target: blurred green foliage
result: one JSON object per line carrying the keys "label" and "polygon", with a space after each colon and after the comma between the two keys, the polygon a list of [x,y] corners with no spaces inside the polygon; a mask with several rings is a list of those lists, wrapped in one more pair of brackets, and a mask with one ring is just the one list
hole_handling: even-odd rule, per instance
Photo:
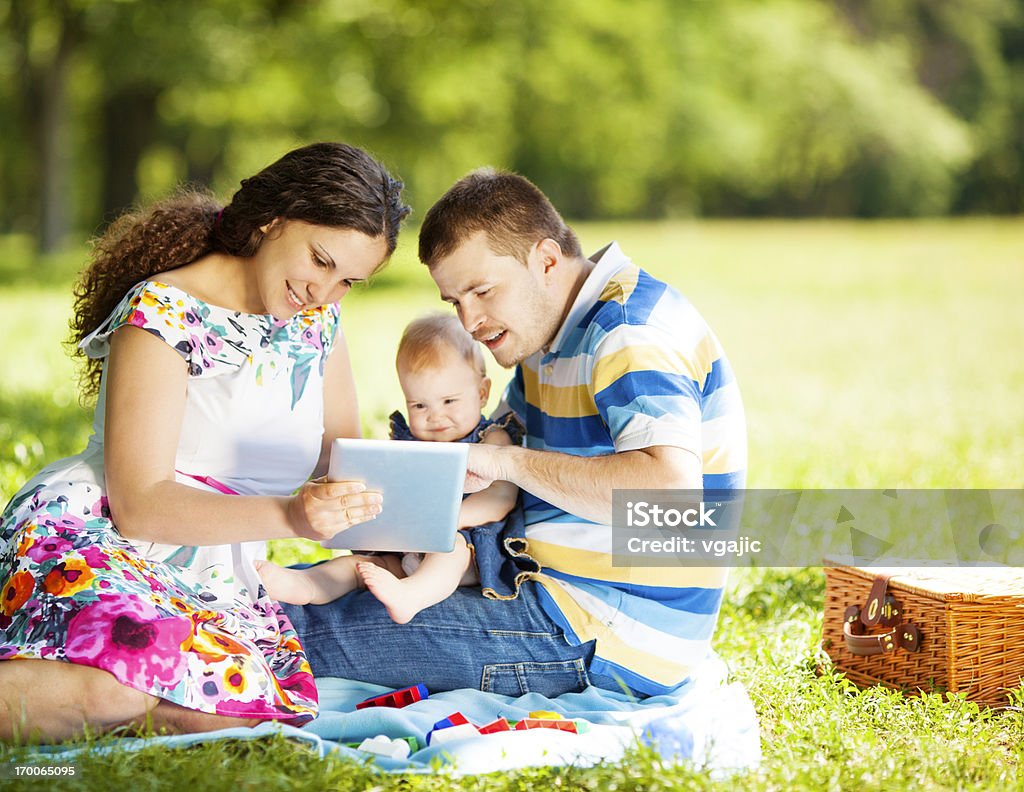
{"label": "blurred green foliage", "polygon": [[419,214],[457,177],[482,164],[512,167],[535,180],[567,215],[578,218],[719,215],[934,215],[949,212],[1019,212],[1024,204],[1024,9],[1011,0],[390,0],[0,0],[0,231],[31,231],[51,250],[69,230],[88,233],[129,203],[164,193],[182,180],[209,184],[221,193],[293,145],[317,139],[343,139],[370,148],[403,176]]}

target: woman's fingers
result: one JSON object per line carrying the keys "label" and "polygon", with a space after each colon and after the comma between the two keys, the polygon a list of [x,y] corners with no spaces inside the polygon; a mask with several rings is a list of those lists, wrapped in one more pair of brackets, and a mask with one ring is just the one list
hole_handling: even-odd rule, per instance
{"label": "woman's fingers", "polygon": [[364,483],[360,481],[347,481],[331,482],[324,479],[317,479],[309,482],[313,496],[322,499],[326,499],[339,498],[351,495],[355,495],[366,491],[366,487]]}
{"label": "woman's fingers", "polygon": [[382,511],[382,497],[380,493],[369,492],[359,496],[347,496],[341,499],[343,513],[346,519],[351,525],[371,519]]}
{"label": "woman's fingers", "polygon": [[382,509],[382,496],[379,492],[367,490],[364,483],[358,481],[328,482],[322,478],[305,483],[296,498],[301,516],[295,521],[297,534],[311,539],[320,540],[330,537],[355,525],[374,518]]}

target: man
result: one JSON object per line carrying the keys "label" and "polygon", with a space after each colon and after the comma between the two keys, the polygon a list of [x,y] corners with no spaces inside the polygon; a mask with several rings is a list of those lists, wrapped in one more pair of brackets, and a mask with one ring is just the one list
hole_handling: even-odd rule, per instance
{"label": "man", "polygon": [[[484,169],[459,180],[428,212],[421,230],[419,253],[445,300],[454,305],[465,328],[490,350],[498,364],[516,369],[500,409],[512,409],[527,427],[526,447],[470,446],[469,468],[482,486],[496,479],[511,481],[523,490],[528,552],[542,567],[511,602],[484,600],[476,589],[463,589],[404,626],[390,625],[366,594],[355,593],[329,605],[290,610],[317,676],[331,674],[397,686],[423,681],[431,688],[474,687],[512,695],[533,691],[551,695],[579,689],[587,682],[644,696],[666,692],[684,681],[707,655],[721,600],[725,569],[612,567],[611,559],[611,505],[613,489],[734,489],[744,486],[746,442],[742,404],[732,372],[716,338],[693,307],[678,293],[634,265],[614,243],[585,259],[576,236],[542,193],[522,176]],[[364,641],[405,667],[398,676],[357,646]]]}

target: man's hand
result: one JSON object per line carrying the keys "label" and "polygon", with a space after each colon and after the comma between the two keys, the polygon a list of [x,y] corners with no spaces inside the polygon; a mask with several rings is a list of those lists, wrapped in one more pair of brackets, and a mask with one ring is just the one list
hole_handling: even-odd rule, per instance
{"label": "man's hand", "polygon": [[592,457],[583,457],[558,452],[537,450],[514,446],[501,447],[480,444],[469,447],[467,492],[480,490],[495,480],[511,482],[547,503],[583,519],[605,524],[611,524],[612,498],[614,489],[702,489],[701,460],[691,451],[669,446],[659,446]]}
{"label": "man's hand", "polygon": [[467,471],[464,487],[464,493],[468,494],[478,492],[487,488],[496,480],[501,480],[502,476],[494,453],[499,447],[494,445],[484,444],[473,444],[468,448]]}

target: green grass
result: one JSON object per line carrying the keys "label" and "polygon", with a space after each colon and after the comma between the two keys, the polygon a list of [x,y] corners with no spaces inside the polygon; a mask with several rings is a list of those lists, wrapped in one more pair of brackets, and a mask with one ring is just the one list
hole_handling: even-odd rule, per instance
{"label": "green grass", "polygon": [[[744,395],[750,434],[752,487],[1020,488],[1024,482],[1024,310],[1024,221],[979,219],[951,222],[824,223],[742,222],[582,225],[579,230],[588,251],[615,237],[634,260],[680,288],[709,320],[730,356]],[[93,740],[75,779],[47,783],[47,788],[104,789],[131,781],[133,787],[229,785],[265,789],[381,788],[386,789],[733,789],[1024,789],[1024,699],[1019,692],[1010,709],[987,711],[957,697],[909,697],[883,689],[860,691],[833,672],[818,673],[824,577],[818,569],[738,570],[732,576],[715,643],[735,677],[747,686],[760,717],[765,760],[761,771],[718,783],[693,768],[663,767],[642,751],[621,763],[589,769],[544,769],[457,780],[438,775],[374,779],[362,768],[333,758],[320,762],[284,739],[103,755]],[[0,240],[0,498],[5,499],[44,462],[82,449],[90,416],[77,405],[72,368],[60,349],[70,305],[67,284],[74,257],[63,257],[41,277],[26,268],[19,240]],[[368,290],[354,292],[344,302],[344,328],[353,353],[364,429],[369,436],[384,436],[387,414],[402,403],[390,362],[403,324],[421,311],[442,309],[431,281],[413,257],[408,233],[393,263]],[[274,558],[286,561],[309,556],[308,544],[275,542]],[[497,387],[508,374],[494,369]]]}

